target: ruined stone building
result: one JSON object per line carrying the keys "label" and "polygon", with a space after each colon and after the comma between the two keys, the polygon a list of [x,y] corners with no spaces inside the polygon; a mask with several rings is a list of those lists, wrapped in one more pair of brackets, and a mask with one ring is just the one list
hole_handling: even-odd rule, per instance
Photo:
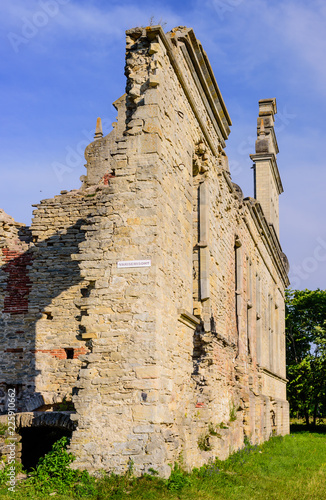
{"label": "ruined stone building", "polygon": [[[278,148],[274,131],[275,99],[259,100],[255,154],[253,150],[255,198],[244,198],[240,187],[232,182],[224,149],[232,123],[206,54],[191,28],[179,27],[165,34],[160,26],[134,29],[127,31],[126,60],[126,94],[113,103],[119,115],[112,131],[104,137],[99,119],[94,140],[86,149],[87,171],[81,187],[36,204],[30,228],[18,223],[2,211],[0,217],[1,356],[0,403],[4,419],[8,387],[15,387],[17,399],[16,422],[25,461],[35,436],[61,430],[72,435],[70,449],[76,456],[75,467],[125,472],[131,458],[138,474],[152,467],[167,476],[170,464],[182,455],[185,467],[199,466],[215,456],[222,458],[243,445],[245,437],[258,444],[272,435],[289,433],[289,411],[286,396],[284,311],[284,290],[288,285],[288,264],[279,242],[279,219],[278,198],[283,190],[276,159]],[[74,408],[65,403],[72,399]]]}

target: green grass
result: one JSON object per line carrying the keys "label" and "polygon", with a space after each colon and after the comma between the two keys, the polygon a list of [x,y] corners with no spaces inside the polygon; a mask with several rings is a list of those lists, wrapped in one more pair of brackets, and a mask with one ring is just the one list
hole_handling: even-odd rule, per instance
{"label": "green grass", "polygon": [[[149,475],[138,478],[129,476],[108,476],[96,482],[95,490],[90,496],[83,496],[79,494],[79,498],[88,498],[93,500],[120,499],[152,500],[156,499],[209,500],[326,500],[326,437],[323,426],[315,432],[300,431],[284,437],[274,437],[259,447],[247,444],[244,449],[232,455],[224,462],[216,461],[189,474],[184,473],[178,466],[174,466],[171,477],[168,481]],[[29,490],[8,494],[2,485],[0,492],[0,499],[17,499],[21,500],[29,498],[66,500],[74,498],[71,493],[43,496]]]}

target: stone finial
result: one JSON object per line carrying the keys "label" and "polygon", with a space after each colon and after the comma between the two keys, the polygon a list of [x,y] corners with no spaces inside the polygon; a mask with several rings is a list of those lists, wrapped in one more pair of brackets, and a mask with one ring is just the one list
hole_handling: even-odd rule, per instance
{"label": "stone finial", "polygon": [[95,135],[94,136],[95,139],[99,139],[103,137],[102,124],[101,119],[99,116],[97,119]]}

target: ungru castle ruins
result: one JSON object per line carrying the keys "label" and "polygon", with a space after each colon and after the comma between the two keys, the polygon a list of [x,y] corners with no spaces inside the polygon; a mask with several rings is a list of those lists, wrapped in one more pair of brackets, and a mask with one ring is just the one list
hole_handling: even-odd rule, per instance
{"label": "ungru castle ruins", "polygon": [[82,187],[35,204],[33,222],[29,228],[0,211],[0,234],[1,410],[5,419],[8,389],[15,388],[17,404],[16,426],[20,442],[16,452],[25,462],[46,437],[67,433],[71,435],[70,449],[77,458],[74,467],[125,472],[131,459],[138,475],[152,467],[165,477],[170,471],[169,465],[182,456],[185,467],[199,466],[216,456],[223,458],[243,445],[245,437],[255,444],[273,435],[289,433],[289,411],[286,395],[284,312],[284,290],[288,285],[288,263],[279,243],[279,196],[283,190],[276,158],[278,148],[274,130],[275,98],[259,100],[255,153],[251,155],[254,168],[255,198],[244,198],[240,187],[232,182],[224,149],[230,130],[231,121],[208,60],[192,29],[179,27],[166,34],[160,26],[127,30],[126,53],[126,94],[113,103],[119,115],[112,131],[104,137],[99,118],[94,141],[85,150],[87,174],[81,177]]}

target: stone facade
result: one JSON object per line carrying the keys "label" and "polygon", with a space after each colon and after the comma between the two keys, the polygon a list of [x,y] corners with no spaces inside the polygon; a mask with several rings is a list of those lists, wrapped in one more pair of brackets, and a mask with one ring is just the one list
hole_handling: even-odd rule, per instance
{"label": "stone facade", "polygon": [[243,445],[245,436],[256,444],[272,435],[289,433],[289,413],[286,395],[284,311],[284,290],[288,285],[288,264],[278,239],[278,196],[283,190],[276,160],[278,149],[274,132],[275,98],[259,101],[256,150],[252,156],[255,174],[255,198],[244,198],[241,189],[232,182],[224,149],[230,130],[231,121],[204,50],[191,29],[179,27],[164,35],[161,26],[127,30],[126,75],[126,94],[114,103],[119,115],[112,132],[104,137],[99,118],[94,141],[85,150],[87,174],[81,178],[83,187],[40,202],[35,209],[31,228],[23,227],[4,213],[0,214],[1,304],[2,353],[0,359],[2,375],[1,408],[5,412],[7,387],[16,386],[19,412],[48,411],[64,400],[73,400],[75,410],[70,417],[74,424],[70,448],[77,458],[75,467],[125,472],[131,458],[138,474],[152,467],[165,477],[170,471],[169,465],[181,457],[186,468],[199,466],[215,456],[223,458]]}

